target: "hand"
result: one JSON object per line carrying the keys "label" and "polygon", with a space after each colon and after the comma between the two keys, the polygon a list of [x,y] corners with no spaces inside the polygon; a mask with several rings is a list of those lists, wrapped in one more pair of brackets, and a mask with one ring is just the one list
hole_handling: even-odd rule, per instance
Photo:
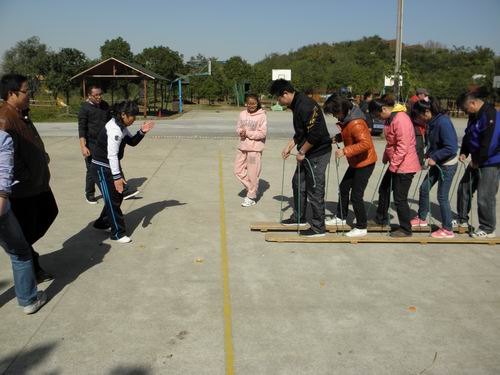
{"label": "hand", "polygon": [[117,192],[121,194],[124,190],[124,186],[126,183],[124,179],[122,177],[121,179],[115,180],[114,181],[115,188]]}
{"label": "hand", "polygon": [[337,151],[336,149],[335,155],[337,159],[342,158],[344,155],[345,157],[345,154],[344,149],[338,149]]}
{"label": "hand", "polygon": [[141,130],[143,133],[147,133],[154,128],[155,124],[153,121],[149,121],[144,123],[141,125]]}
{"label": "hand", "polygon": [[433,159],[429,158],[428,160],[427,158],[427,162],[429,166],[433,166],[437,164],[436,163]]}
{"label": "hand", "polygon": [[464,162],[467,158],[468,157],[464,154],[460,154],[459,159],[459,161]]}
{"label": "hand", "polygon": [[337,144],[337,141],[335,136],[331,138],[332,144]]}
{"label": "hand", "polygon": [[298,153],[296,156],[296,159],[298,163],[301,163],[305,158],[305,154]]}
{"label": "hand", "polygon": [[289,157],[290,153],[291,150],[290,150],[288,146],[284,148],[281,154],[283,159],[287,159]]}
{"label": "hand", "polygon": [[84,145],[81,149],[82,154],[84,158],[86,158],[90,156],[91,154],[89,149],[85,146]]}
{"label": "hand", "polygon": [[1,197],[0,198],[0,216],[2,216],[7,213],[8,202],[7,198]]}

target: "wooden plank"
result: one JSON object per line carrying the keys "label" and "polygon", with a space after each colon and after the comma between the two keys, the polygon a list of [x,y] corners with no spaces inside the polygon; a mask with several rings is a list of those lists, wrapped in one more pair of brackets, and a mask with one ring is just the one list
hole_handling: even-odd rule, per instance
{"label": "wooden plank", "polygon": [[437,244],[482,244],[493,245],[500,244],[500,237],[484,239],[477,239],[461,236],[457,236],[452,239],[437,239],[425,236],[417,236],[398,238],[380,235],[376,236],[372,235],[363,237],[352,238],[340,235],[328,234],[323,237],[306,237],[295,234],[273,233],[268,233],[265,237],[266,242],[293,243],[350,243],[354,244],[361,243],[392,243]]}
{"label": "wooden plank", "polygon": [[[284,232],[296,232],[298,228],[296,225],[292,226],[286,226],[280,223],[274,222],[255,222],[250,224],[250,230],[254,231],[267,232],[279,231]],[[349,225],[342,226],[330,225],[326,227],[327,232],[333,233],[345,231],[346,232],[352,229]],[[368,228],[369,232],[388,232],[388,226],[373,226]],[[427,226],[425,227],[413,227],[412,229],[414,233],[429,233],[431,229]],[[458,233],[463,234],[467,233],[467,228],[455,227],[454,232]],[[308,229],[309,225],[300,227],[300,229]]]}

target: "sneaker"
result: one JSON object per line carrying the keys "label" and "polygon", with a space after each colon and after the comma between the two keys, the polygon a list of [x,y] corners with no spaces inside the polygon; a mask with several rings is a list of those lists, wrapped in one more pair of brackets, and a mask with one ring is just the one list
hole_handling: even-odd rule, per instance
{"label": "sneaker", "polygon": [[93,195],[95,194],[87,194],[85,195],[86,201],[87,203],[93,205],[97,204],[97,198]]}
{"label": "sneaker", "polygon": [[98,230],[102,230],[110,232],[111,230],[111,228],[109,224],[101,223],[102,222],[95,221],[93,225],[93,228]]}
{"label": "sneaker", "polygon": [[139,194],[139,190],[137,190],[133,188],[131,188],[127,185],[126,185],[123,191],[123,200],[126,200],[131,198]]}
{"label": "sneaker", "polygon": [[323,231],[322,233],[314,231],[312,228],[306,230],[300,231],[300,236],[312,238],[317,237],[323,237],[326,235]]}
{"label": "sneaker", "polygon": [[248,207],[252,206],[256,204],[256,202],[255,200],[248,197],[246,197],[241,204],[242,207]]}
{"label": "sneaker", "polygon": [[400,229],[393,230],[395,231],[390,232],[390,237],[398,238],[411,237],[412,237],[412,233],[409,233]]}
{"label": "sneaker", "polygon": [[346,220],[341,220],[343,219],[336,217],[338,216],[334,216],[329,220],[325,220],[325,224],[330,226],[341,225],[346,225]]}
{"label": "sneaker", "polygon": [[452,227],[467,228],[469,227],[468,223],[464,222],[459,222],[456,220],[452,220]]}
{"label": "sneaker", "polygon": [[112,239],[115,241],[119,243],[123,243],[123,244],[132,242],[131,238],[127,236],[124,236],[120,238],[116,240],[117,239]]}
{"label": "sneaker", "polygon": [[355,228],[345,234],[348,237],[362,237],[367,235],[367,229],[363,229]]}
{"label": "sneaker", "polygon": [[494,238],[496,237],[496,233],[495,232],[489,233],[484,232],[486,231],[480,230],[476,230],[472,235],[473,238]]}
{"label": "sneaker", "polygon": [[412,219],[411,219],[410,223],[412,227],[424,227],[428,226],[428,221],[423,219],[421,219],[417,216]]}
{"label": "sneaker", "polygon": [[29,305],[23,307],[23,310],[25,314],[32,314],[38,311],[47,301],[47,296],[45,292],[43,291],[38,291],[37,294],[37,298],[34,302]]}
{"label": "sneaker", "polygon": [[54,276],[48,273],[44,270],[40,268],[39,270],[35,272],[35,275],[37,283],[38,284],[48,281],[50,281],[54,279]]}
{"label": "sneaker", "polygon": [[436,238],[454,238],[455,236],[454,232],[448,230],[444,228],[441,228],[431,233],[431,237]]}
{"label": "sneaker", "polygon": [[288,219],[282,220],[281,224],[287,226],[298,226],[296,225],[302,226],[306,226],[308,223],[306,221],[302,221],[299,223],[297,223],[297,219],[291,217]]}

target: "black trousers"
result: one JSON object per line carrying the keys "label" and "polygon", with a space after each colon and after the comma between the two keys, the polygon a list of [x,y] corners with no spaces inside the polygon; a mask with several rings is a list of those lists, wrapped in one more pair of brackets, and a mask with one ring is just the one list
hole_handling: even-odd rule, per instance
{"label": "black trousers", "polygon": [[85,158],[86,171],[85,186],[85,194],[88,195],[94,195],[95,193],[95,184],[94,179],[92,175],[91,168],[92,155],[95,144],[96,143],[90,140],[87,140],[87,148],[90,150],[91,154],[90,156]]}
{"label": "black trousers", "polygon": [[118,239],[126,235],[126,230],[124,218],[121,208],[121,204],[123,200],[123,195],[116,190],[110,168],[91,164],[91,172],[94,180],[101,192],[105,203],[104,207],[98,219],[96,220],[95,225],[99,227],[111,226],[112,239]]}
{"label": "black trousers", "polygon": [[32,254],[35,273],[41,269],[39,262],[39,254],[33,249],[32,245],[43,237],[54,221],[58,214],[58,209],[53,192],[50,190],[31,197],[21,198],[10,198],[11,205],[11,209],[18,221],[26,240],[30,246]]}
{"label": "black trousers", "polygon": [[388,222],[388,215],[391,190],[391,185],[398,217],[400,229],[407,233],[411,233],[411,223],[410,225],[411,215],[408,200],[408,193],[415,173],[394,173],[388,170],[387,170],[381,182],[379,189],[379,199],[376,217],[376,221],[384,223]]}
{"label": "black trousers", "polygon": [[339,218],[346,219],[348,210],[349,201],[351,201],[356,219],[356,228],[361,229],[367,229],[367,216],[363,198],[366,187],[375,167],[375,163],[361,168],[355,168],[349,167],[346,172],[340,184],[340,200],[337,206],[337,212],[336,216]]}
{"label": "black trousers", "polygon": [[[325,203],[324,199],[325,193],[325,172],[331,156],[331,152],[315,157],[309,158],[309,163],[305,160],[297,166],[295,173],[292,180],[292,184],[294,197],[294,217],[297,218],[299,207],[300,211],[301,221],[306,221],[306,214],[307,202],[310,203],[312,210],[311,228],[318,233],[325,233]],[[300,181],[299,178],[299,170],[300,172]]]}

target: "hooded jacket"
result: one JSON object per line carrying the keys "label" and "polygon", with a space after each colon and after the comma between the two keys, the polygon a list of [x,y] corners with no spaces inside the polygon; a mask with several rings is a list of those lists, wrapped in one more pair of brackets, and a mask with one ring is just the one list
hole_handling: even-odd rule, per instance
{"label": "hooded jacket", "polygon": [[267,117],[266,113],[262,108],[253,113],[249,113],[247,110],[240,112],[236,130],[239,136],[241,130],[245,129],[245,138],[241,140],[238,147],[240,151],[262,152],[264,148],[267,134]]}
{"label": "hooded jacket", "polygon": [[396,104],[390,117],[386,122],[384,128],[384,132],[387,142],[383,158],[383,162],[389,162],[389,171],[396,173],[415,173],[421,170],[416,148],[416,140],[414,126],[409,116],[407,115],[405,106],[401,104]]}
{"label": "hooded jacket", "polygon": [[344,146],[344,153],[351,168],[361,168],[372,164],[377,161],[377,156],[369,128],[366,122],[364,113],[357,107],[354,107],[347,115],[343,122],[340,124],[341,128],[341,135]]}
{"label": "hooded jacket", "polygon": [[458,146],[457,134],[453,125],[449,117],[443,114],[438,114],[432,118],[428,126],[428,148],[427,155],[438,164],[441,165],[453,159],[457,156]]}

